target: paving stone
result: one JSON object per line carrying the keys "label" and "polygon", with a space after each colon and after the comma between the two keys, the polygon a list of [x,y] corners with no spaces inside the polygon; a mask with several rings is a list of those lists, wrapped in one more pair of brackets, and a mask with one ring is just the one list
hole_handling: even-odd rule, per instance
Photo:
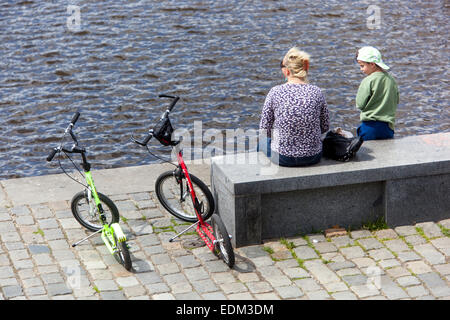
{"label": "paving stone", "polygon": [[176,261],[181,267],[183,269],[191,268],[200,266],[200,263],[194,256],[190,255],[186,255],[184,256],[176,257],[175,259]]}
{"label": "paving stone", "polygon": [[346,258],[350,260],[366,256],[366,254],[362,249],[361,247],[357,246],[351,246],[353,247],[349,247],[341,248],[339,249]]}
{"label": "paving stone", "polygon": [[335,252],[338,250],[336,246],[332,243],[328,242],[319,242],[321,243],[314,244],[315,249],[320,253],[322,254],[324,253]]}
{"label": "paving stone", "polygon": [[203,280],[209,278],[209,275],[207,271],[202,267],[195,267],[197,268],[192,268],[184,270],[183,271],[186,276],[190,281]]}
{"label": "paving stone", "polygon": [[395,267],[400,265],[400,262],[395,259],[386,259],[388,260],[383,260],[379,261],[379,266],[384,269],[389,268]]}
{"label": "paving stone", "polygon": [[335,237],[331,238],[331,240],[338,248],[350,245],[354,245],[354,240],[352,239],[348,236],[338,236],[340,237]]}
{"label": "paving stone", "polygon": [[433,222],[425,222],[423,223],[419,223],[415,225],[417,229],[418,228],[421,228],[426,236],[429,238],[442,237],[443,235],[441,230],[437,224]]}
{"label": "paving stone", "polygon": [[153,228],[147,221],[137,220],[129,220],[127,223],[133,233],[137,236],[148,235],[154,233]]}
{"label": "paving stone", "polygon": [[410,297],[412,298],[416,298],[424,296],[429,295],[429,291],[423,286],[422,285],[418,285],[416,286],[412,286],[408,287],[405,289]]}
{"label": "paving stone", "polygon": [[253,298],[251,294],[249,293],[235,293],[237,294],[232,294],[228,295],[228,299],[231,300],[253,300]]}
{"label": "paving stone", "polygon": [[410,276],[411,274],[406,268],[402,266],[398,266],[398,267],[391,268],[386,270],[387,273],[393,278],[397,278],[405,276]]}
{"label": "paving stone", "polygon": [[[186,282],[180,282],[170,285],[171,289],[171,293],[176,295],[181,294],[193,293],[192,290],[193,290],[191,285],[189,282],[185,281]],[[196,296],[199,296],[197,295],[199,294],[195,293]]]}
{"label": "paving stone", "polygon": [[21,250],[19,250],[9,251],[9,255],[11,259],[11,260],[15,261],[20,260],[27,259],[30,257],[27,251],[28,250],[23,249]]}
{"label": "paving stone", "polygon": [[366,257],[362,257],[360,258],[356,258],[352,259],[352,261],[357,267],[362,268],[366,267],[375,266],[376,264],[376,263],[372,258]]}
{"label": "paving stone", "polygon": [[434,268],[442,275],[450,275],[450,263],[445,264],[435,265]]}
{"label": "paving stone", "polygon": [[292,282],[287,276],[281,275],[282,276],[277,276],[267,277],[266,279],[273,287],[286,286],[292,284]]}
{"label": "paving stone", "polygon": [[42,254],[49,254],[50,252],[50,251],[49,247],[45,245],[40,245],[32,244],[28,246],[28,250],[29,249],[31,254],[33,255]]}
{"label": "paving stone", "polygon": [[246,292],[248,291],[247,287],[243,284],[239,282],[235,282],[231,283],[224,283],[220,285],[220,287],[225,294],[228,295],[237,293]]}
{"label": "paving stone", "polygon": [[357,268],[345,268],[347,269],[342,269],[336,272],[340,277],[351,275],[354,275],[361,274],[361,271]]}
{"label": "paving stone", "polygon": [[405,277],[400,277],[396,279],[396,280],[400,286],[405,287],[407,287],[415,285],[419,285],[421,282],[414,276],[403,276]]}
{"label": "paving stone", "polygon": [[357,300],[357,296],[353,293],[350,291],[343,291],[339,292],[336,292],[331,295],[335,300]]}
{"label": "paving stone", "polygon": [[34,255],[33,258],[34,261],[37,266],[49,265],[53,265],[54,263],[54,259],[48,254],[41,254],[37,255]]}
{"label": "paving stone", "polygon": [[221,260],[216,260],[212,261],[206,261],[204,265],[208,271],[212,273],[215,272],[224,272],[229,271],[229,267]]}
{"label": "paving stone", "polygon": [[430,244],[424,244],[422,245],[418,245],[414,246],[414,250],[424,257],[426,261],[433,265],[438,264],[442,264],[446,262],[445,258],[446,257],[437,250]]}
{"label": "paving stone", "polygon": [[409,244],[415,246],[413,245],[423,244],[427,243],[427,240],[422,237],[423,236],[417,235],[413,235],[405,237],[405,241]]}
{"label": "paving stone", "polygon": [[4,296],[6,299],[10,299],[15,297],[23,295],[23,293],[22,288],[18,285],[13,285],[11,286],[5,286],[2,288]]}
{"label": "paving stone", "polygon": [[102,291],[104,292],[100,292],[100,296],[101,296],[103,300],[124,300],[127,298],[123,295],[125,294],[121,291]]}
{"label": "paving stone", "polygon": [[431,240],[432,245],[437,248],[440,249],[449,249],[450,247],[450,238],[448,237],[441,237],[443,238],[438,238]]}
{"label": "paving stone", "polygon": [[379,288],[386,297],[390,300],[396,300],[409,297],[407,293],[394,282],[387,276],[380,276],[380,288]]}
{"label": "paving stone", "polygon": [[291,285],[291,286],[276,287],[275,289],[279,296],[283,299],[288,299],[297,298],[302,296],[305,294],[296,286]]}
{"label": "paving stone", "polygon": [[314,276],[319,282],[323,284],[325,283],[336,282],[340,280],[338,276],[335,273],[320,262],[313,260],[311,261],[305,261],[304,265],[309,272],[314,275]]}
{"label": "paving stone", "polygon": [[410,225],[406,226],[401,226],[397,227],[394,229],[397,234],[401,236],[407,236],[417,234],[417,230],[416,230],[415,226],[411,226]]}
{"label": "paving stone", "polygon": [[390,240],[384,241],[384,245],[389,249],[397,253],[405,251],[409,251],[410,249],[406,243],[402,240],[401,239],[398,239],[394,240]]}
{"label": "paving stone", "polygon": [[360,298],[365,298],[378,295],[380,294],[379,290],[372,284],[366,284],[362,285],[356,285],[351,287],[350,289]]}
{"label": "paving stone", "polygon": [[446,220],[442,220],[437,223],[448,229],[450,229],[450,219],[444,219]]}
{"label": "paving stone", "polygon": [[385,259],[391,259],[395,258],[393,254],[387,249],[385,248],[380,248],[382,249],[377,249],[368,251],[369,256],[375,260],[376,261],[382,260]]}
{"label": "paving stone", "polygon": [[307,246],[299,246],[294,249],[294,252],[299,259],[307,260],[308,259],[315,259],[320,257],[317,254],[311,247]]}
{"label": "paving stone", "polygon": [[70,294],[72,293],[72,289],[68,288],[66,284],[64,283],[52,283],[54,284],[49,284],[47,287],[47,289],[49,296],[53,296]]}
{"label": "paving stone", "polygon": [[343,282],[336,282],[332,283],[324,284],[325,289],[329,292],[336,292],[345,291],[349,290],[348,286]]}
{"label": "paving stone", "polygon": [[215,283],[219,284],[228,283],[232,283],[237,282],[236,278],[230,273],[228,272],[224,272],[222,273],[215,273],[211,274],[211,278],[213,279]]}
{"label": "paving stone", "polygon": [[28,296],[33,296],[42,295],[46,294],[46,291],[44,287],[40,286],[35,286],[37,287],[33,287],[25,288],[25,294]]}
{"label": "paving stone", "polygon": [[287,268],[283,270],[282,270],[288,277],[292,279],[295,278],[300,278],[309,277],[309,273],[305,270],[303,268],[297,267],[295,268]]}
{"label": "paving stone", "polygon": [[422,261],[412,261],[414,262],[410,262],[406,263],[406,267],[411,270],[412,273],[417,274],[422,274],[432,272],[431,267],[426,264]]}
{"label": "paving stone", "polygon": [[306,292],[306,294],[310,300],[326,300],[331,298],[331,296],[324,290],[317,290],[319,291]]}
{"label": "paving stone", "polygon": [[219,288],[215,285],[213,281],[209,279],[205,279],[207,280],[200,280],[193,283],[192,284],[195,290],[200,294],[210,292],[218,291]]}
{"label": "paving stone", "polygon": [[268,282],[264,281],[257,281],[255,282],[250,282],[246,283],[246,285],[250,292],[255,293],[262,293],[274,291],[271,285]]}
{"label": "paving stone", "polygon": [[160,293],[169,292],[170,290],[170,288],[164,283],[152,283],[145,285],[145,286],[149,292],[152,295]]}
{"label": "paving stone", "polygon": [[343,276],[342,279],[342,280],[346,282],[348,286],[352,287],[353,286],[358,286],[369,283],[368,282],[368,278],[364,275],[360,274],[356,275]]}
{"label": "paving stone", "polygon": [[341,270],[342,269],[351,268],[356,266],[354,262],[349,261],[345,260],[347,261],[329,263],[327,266],[331,269],[335,271]]}
{"label": "paving stone", "polygon": [[119,277],[116,279],[117,283],[120,287],[133,287],[139,284],[139,283],[135,277],[131,276],[127,277]]}
{"label": "paving stone", "polygon": [[352,231],[351,234],[350,233],[352,239],[358,239],[363,238],[372,237],[372,233],[370,231],[366,230],[358,230],[356,231]]}
{"label": "paving stone", "polygon": [[412,251],[406,251],[398,253],[397,257],[402,263],[419,260],[422,258],[419,255]]}
{"label": "paving stone", "polygon": [[180,272],[180,270],[177,264],[175,263],[167,263],[165,264],[157,265],[156,267],[161,275],[176,273]]}
{"label": "paving stone", "polygon": [[[208,300],[226,300],[226,296],[221,292],[210,292],[212,293],[208,293],[202,294],[203,299]],[[200,300],[200,298],[196,299],[194,300]],[[177,298],[178,300],[178,297]]]}
{"label": "paving stone", "polygon": [[39,227],[44,230],[48,229],[52,229],[57,228],[59,227],[58,220],[54,218],[49,218],[51,219],[44,219],[38,220]]}
{"label": "paving stone", "polygon": [[358,239],[358,243],[362,245],[365,250],[367,250],[383,248],[383,244],[376,239],[374,238],[367,238],[363,239]]}
{"label": "paving stone", "polygon": [[450,286],[443,280],[441,278],[437,273],[431,272],[429,273],[419,274],[418,276],[420,280],[422,280],[428,288],[434,297],[442,297],[449,296],[450,294]]}
{"label": "paving stone", "polygon": [[386,239],[394,239],[398,238],[398,236],[396,232],[392,229],[382,229],[384,230],[375,231],[374,233],[377,238],[381,240]]}

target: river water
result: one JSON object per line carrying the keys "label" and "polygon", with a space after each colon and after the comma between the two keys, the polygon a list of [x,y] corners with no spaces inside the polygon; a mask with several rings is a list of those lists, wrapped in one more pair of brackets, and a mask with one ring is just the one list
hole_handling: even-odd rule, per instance
{"label": "river water", "polygon": [[[167,105],[167,100],[157,99],[159,93],[179,95],[181,99],[171,115],[174,127],[192,132],[195,124],[200,125],[201,131],[258,128],[261,107],[270,88],[284,81],[279,68],[279,61],[290,47],[298,46],[311,54],[310,82],[322,88],[330,110],[332,126],[340,126],[354,133],[360,117],[354,102],[358,86],[363,76],[354,60],[356,49],[367,44],[379,48],[398,83],[400,91],[400,103],[397,114],[396,137],[450,131],[449,91],[449,58],[448,39],[450,4],[449,0],[351,1],[250,0],[196,1],[163,0],[157,1],[97,1],[14,1],[2,0],[0,4],[0,179],[48,174],[60,172],[56,163],[48,164],[45,159],[51,148],[55,147],[74,112],[79,110],[81,117],[75,128],[81,142],[88,150],[88,156],[95,169],[140,165],[158,161],[129,140],[133,131],[142,136]],[[152,143],[152,149],[156,154],[168,155],[165,148]]]}

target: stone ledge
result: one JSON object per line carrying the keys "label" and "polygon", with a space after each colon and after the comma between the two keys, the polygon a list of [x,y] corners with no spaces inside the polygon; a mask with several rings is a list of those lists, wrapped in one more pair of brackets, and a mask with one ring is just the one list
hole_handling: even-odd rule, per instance
{"label": "stone ledge", "polygon": [[274,165],[261,153],[251,153],[221,156],[212,159],[211,170],[212,189],[216,198],[217,208],[227,228],[233,236],[234,245],[239,246],[260,243],[263,239],[292,236],[315,230],[323,230],[335,225],[346,227],[359,227],[365,222],[374,221],[383,217],[390,227],[431,220],[435,221],[449,217],[450,209],[450,201],[447,194],[450,187],[450,132],[430,135],[414,136],[390,140],[368,141],[363,144],[355,159],[346,163],[323,159],[319,164],[310,167],[292,168],[281,167]]}

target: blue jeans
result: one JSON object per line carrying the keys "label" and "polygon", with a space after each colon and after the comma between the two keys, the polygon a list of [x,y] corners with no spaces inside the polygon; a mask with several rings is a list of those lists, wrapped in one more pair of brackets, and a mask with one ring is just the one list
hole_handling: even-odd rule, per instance
{"label": "blue jeans", "polygon": [[389,126],[387,122],[377,121],[363,121],[357,129],[357,135],[363,138],[364,141],[369,140],[386,139],[390,139],[394,137],[394,132]]}
{"label": "blue jeans", "polygon": [[267,143],[258,144],[257,151],[261,151],[274,163],[280,166],[289,167],[294,167],[307,166],[315,164],[319,162],[322,156],[322,151],[318,154],[313,156],[303,157],[292,157],[286,156],[279,154],[271,149],[271,138],[267,138]]}

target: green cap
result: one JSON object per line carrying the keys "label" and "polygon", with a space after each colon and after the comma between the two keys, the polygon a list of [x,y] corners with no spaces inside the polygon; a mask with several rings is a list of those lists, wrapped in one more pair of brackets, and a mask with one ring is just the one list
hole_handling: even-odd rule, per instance
{"label": "green cap", "polygon": [[385,64],[382,60],[381,53],[375,48],[370,46],[366,46],[358,50],[358,53],[357,60],[374,63],[378,65],[380,67],[385,70],[389,70],[391,68]]}

